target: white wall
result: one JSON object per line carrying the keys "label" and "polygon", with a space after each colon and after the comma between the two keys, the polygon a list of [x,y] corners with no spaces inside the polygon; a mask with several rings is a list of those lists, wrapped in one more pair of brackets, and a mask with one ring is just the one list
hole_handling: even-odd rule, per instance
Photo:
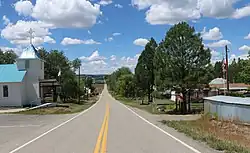
{"label": "white wall", "polygon": [[[22,99],[21,92],[20,87],[21,89],[21,83],[0,83],[0,106],[22,106]],[[8,97],[3,97],[3,87],[4,85],[8,85]]]}
{"label": "white wall", "polygon": [[29,68],[25,70],[27,71],[26,76],[24,81],[25,81],[26,99],[27,103],[25,104],[31,104],[39,105],[41,103],[39,95],[39,79],[44,79],[44,65],[45,64],[41,65],[42,61],[38,59],[31,59],[30,61]]}

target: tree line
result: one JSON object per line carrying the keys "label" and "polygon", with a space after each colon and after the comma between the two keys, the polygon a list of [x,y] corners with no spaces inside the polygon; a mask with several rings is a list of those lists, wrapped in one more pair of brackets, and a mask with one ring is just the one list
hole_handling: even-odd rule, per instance
{"label": "tree line", "polygon": [[[211,50],[204,46],[201,34],[195,31],[195,29],[185,22],[180,23],[175,25],[168,30],[164,39],[158,44],[152,37],[146,45],[139,58],[135,69],[134,74],[127,68],[120,68],[107,77],[106,81],[110,90],[114,93],[121,96],[134,98],[137,97],[141,98],[143,103],[145,96],[148,103],[153,102],[153,92],[158,91],[175,90],[182,95],[183,102],[181,104],[180,109],[183,113],[187,111],[187,95],[190,90],[197,89],[204,89],[205,87],[209,87],[209,82],[213,79],[221,75],[222,67],[222,63],[216,62],[214,66],[211,63]],[[250,84],[249,76],[250,70],[250,64],[249,60],[235,60],[229,65],[229,70],[234,74],[231,75],[231,81],[239,82],[243,81]],[[248,63],[248,67],[242,66]],[[237,73],[241,74],[239,79]]]}
{"label": "tree line", "polygon": [[[243,83],[250,84],[250,58],[246,59],[243,59],[239,58],[237,59],[233,59],[231,63],[229,63],[229,82],[232,83]],[[222,69],[223,61],[217,61],[214,66],[214,77],[217,78],[224,78],[223,70]]]}

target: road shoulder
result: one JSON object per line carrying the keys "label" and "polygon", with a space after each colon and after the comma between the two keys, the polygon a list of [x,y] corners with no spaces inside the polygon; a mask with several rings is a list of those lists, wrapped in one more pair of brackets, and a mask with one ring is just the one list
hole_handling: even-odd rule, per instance
{"label": "road shoulder", "polygon": [[[219,151],[213,149],[208,146],[204,143],[197,141],[193,140],[193,139],[186,136],[185,134],[181,133],[180,133],[174,129],[167,126],[161,123],[162,120],[167,118],[170,120],[180,120],[181,118],[181,116],[175,115],[157,115],[151,114],[147,112],[134,107],[128,106],[127,107],[129,108],[137,114],[151,123],[155,125],[161,129],[168,133],[174,137],[180,140],[186,144],[193,147],[201,152],[208,153],[219,153]],[[188,120],[195,119],[199,118],[199,116],[194,116],[194,117],[190,115],[191,116],[186,116],[184,119]],[[124,104],[118,101],[116,101],[123,105],[125,105]]]}

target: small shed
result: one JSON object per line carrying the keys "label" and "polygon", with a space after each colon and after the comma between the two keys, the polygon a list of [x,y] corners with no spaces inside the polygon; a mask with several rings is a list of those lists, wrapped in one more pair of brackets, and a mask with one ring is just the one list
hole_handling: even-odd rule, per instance
{"label": "small shed", "polygon": [[219,119],[228,120],[235,120],[237,121],[250,123],[250,98],[233,97],[229,96],[215,96],[211,97],[205,97],[204,100],[204,113],[210,113],[214,114],[215,113],[218,115]]}

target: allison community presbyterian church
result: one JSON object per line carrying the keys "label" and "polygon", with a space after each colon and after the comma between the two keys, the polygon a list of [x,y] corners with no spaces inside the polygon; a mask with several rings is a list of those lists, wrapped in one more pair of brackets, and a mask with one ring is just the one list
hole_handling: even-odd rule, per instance
{"label": "allison community presbyterian church", "polygon": [[38,105],[41,103],[40,94],[40,87],[39,80],[44,79],[44,62],[43,60],[38,57],[40,57],[37,51],[33,45],[32,46],[32,42],[22,53],[20,57],[16,59],[16,63],[14,64],[4,64],[0,65],[0,106],[19,106],[34,105]]}

